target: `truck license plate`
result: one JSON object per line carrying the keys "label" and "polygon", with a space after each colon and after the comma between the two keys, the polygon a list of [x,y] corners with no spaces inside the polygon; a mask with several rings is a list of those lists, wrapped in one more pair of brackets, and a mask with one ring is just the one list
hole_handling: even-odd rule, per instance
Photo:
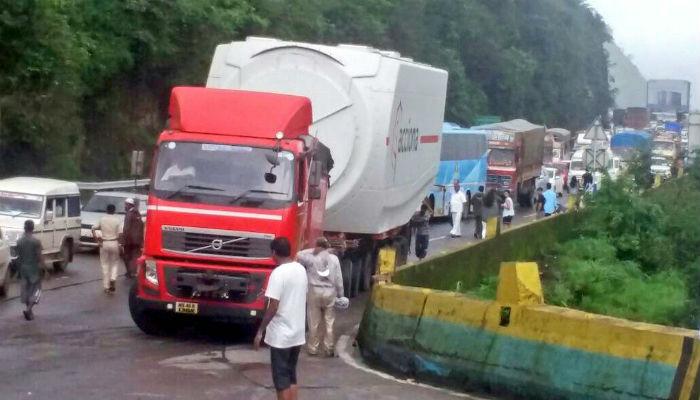
{"label": "truck license plate", "polygon": [[198,312],[198,304],[196,303],[184,302],[176,302],[175,307],[175,312],[177,313],[192,314],[197,314]]}

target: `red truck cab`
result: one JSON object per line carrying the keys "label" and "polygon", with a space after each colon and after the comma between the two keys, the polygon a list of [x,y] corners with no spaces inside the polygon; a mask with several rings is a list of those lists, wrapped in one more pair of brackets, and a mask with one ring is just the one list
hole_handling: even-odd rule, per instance
{"label": "red truck cab", "polygon": [[277,94],[205,88],[179,87],[173,89],[169,109],[170,116],[169,127],[159,135],[153,163],[143,255],[129,301],[132,317],[139,328],[152,335],[172,327],[173,313],[254,322],[261,318],[265,307],[264,293],[269,276],[275,266],[271,257],[270,242],[276,237],[288,237],[295,251],[310,244],[321,232],[327,185],[320,161],[313,159],[318,142],[307,134],[313,118],[309,98]]}

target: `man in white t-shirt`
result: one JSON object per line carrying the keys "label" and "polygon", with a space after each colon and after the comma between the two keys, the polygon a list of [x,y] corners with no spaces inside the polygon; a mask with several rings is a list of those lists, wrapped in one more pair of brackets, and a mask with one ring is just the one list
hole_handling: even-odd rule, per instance
{"label": "man in white t-shirt", "polygon": [[297,385],[296,368],[301,346],[305,344],[305,314],[308,283],[306,269],[300,264],[292,260],[290,243],[286,238],[280,237],[273,240],[271,244],[272,256],[278,266],[271,273],[265,295],[268,300],[268,305],[260,327],[254,339],[254,349],[259,349],[263,336],[265,342],[270,348],[272,376],[278,399],[289,400],[297,400]]}
{"label": "man in white t-shirt", "polygon": [[464,205],[467,201],[465,193],[461,189],[459,180],[454,179],[453,187],[450,202],[450,211],[452,219],[452,229],[450,232],[451,237],[461,237],[461,222]]}

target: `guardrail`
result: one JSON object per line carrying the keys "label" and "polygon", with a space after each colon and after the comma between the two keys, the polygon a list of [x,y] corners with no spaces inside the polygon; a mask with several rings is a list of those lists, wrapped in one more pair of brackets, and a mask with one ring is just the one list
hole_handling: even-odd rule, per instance
{"label": "guardrail", "polygon": [[150,179],[142,179],[134,180],[132,179],[130,180],[109,181],[103,182],[76,182],[80,190],[95,190],[95,191],[111,189],[123,189],[137,187],[144,187],[150,185]]}

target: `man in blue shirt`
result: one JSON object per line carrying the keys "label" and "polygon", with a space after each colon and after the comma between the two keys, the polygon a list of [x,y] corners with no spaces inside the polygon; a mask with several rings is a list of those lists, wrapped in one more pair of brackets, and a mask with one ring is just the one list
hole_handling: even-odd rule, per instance
{"label": "man in blue shirt", "polygon": [[546,186],[547,190],[543,194],[545,200],[544,205],[544,213],[545,217],[550,216],[555,212],[556,208],[557,197],[555,193],[552,189],[551,183],[547,183]]}

